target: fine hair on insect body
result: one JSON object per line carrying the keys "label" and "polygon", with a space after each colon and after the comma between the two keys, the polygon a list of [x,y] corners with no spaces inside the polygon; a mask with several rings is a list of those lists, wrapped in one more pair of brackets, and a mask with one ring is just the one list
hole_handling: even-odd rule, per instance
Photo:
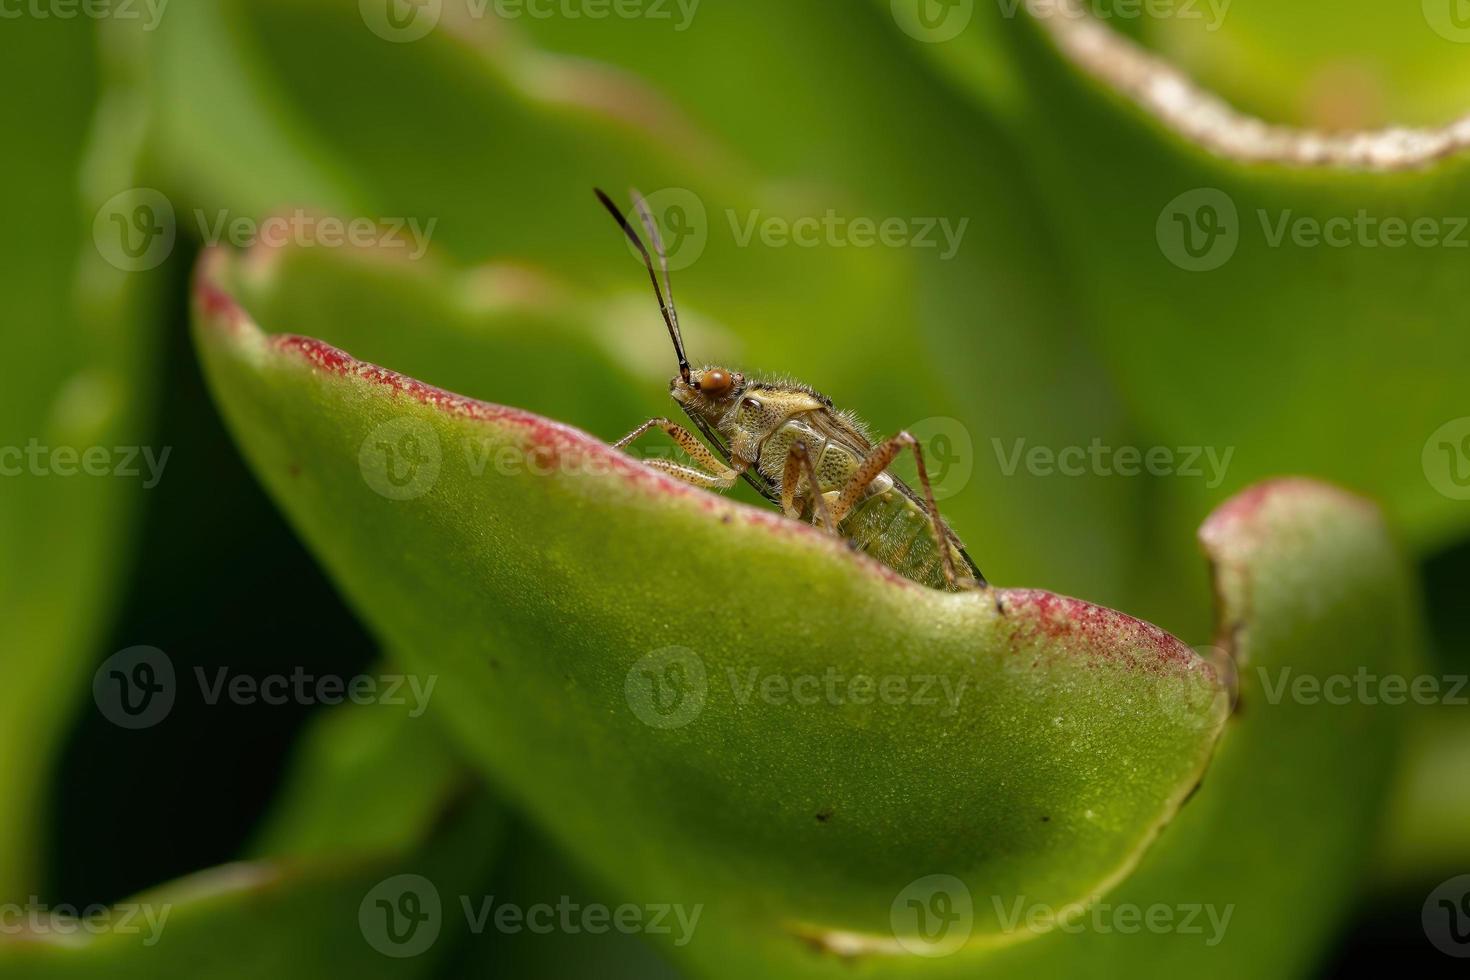
{"label": "fine hair on insect body", "polygon": [[[613,445],[620,450],[653,429],[663,430],[688,457],[688,462],[657,458],[642,460],[645,465],[690,484],[712,490],[727,490],[742,478],[790,518],[805,521],[845,539],[854,550],[862,551],[912,580],[939,589],[956,592],[988,588],[987,582],[955,533],[939,515],[919,441],[905,431],[875,443],[853,414],[836,409],[831,400],[806,384],[761,380],[722,366],[693,367],[686,355],[661,235],[646,202],[636,190],[631,192],[634,207],[653,252],[615,203],[600,188],[593,190],[644,261],[677,360],[678,374],[670,380],[670,393],[709,445],[704,445],[689,429],[664,417],[649,419]],[[916,463],[920,492],[915,492],[888,469],[903,451],[911,450]]]}

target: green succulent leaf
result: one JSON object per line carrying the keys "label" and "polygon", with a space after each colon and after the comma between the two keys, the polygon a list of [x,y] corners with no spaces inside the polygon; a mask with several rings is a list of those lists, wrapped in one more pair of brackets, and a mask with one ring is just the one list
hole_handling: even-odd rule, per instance
{"label": "green succulent leaf", "polygon": [[1416,678],[1417,607],[1412,573],[1372,504],[1336,488],[1306,480],[1279,480],[1253,487],[1220,507],[1199,534],[1214,573],[1221,645],[1228,648],[1239,672],[1237,706],[1202,789],[1132,876],[1073,935],[1050,934],[1034,944],[999,952],[986,969],[990,977],[1074,975],[1165,977],[1293,976],[1309,972],[1354,900],[1355,886],[1370,859],[1402,729],[1415,711],[1408,687]]}
{"label": "green succulent leaf", "polygon": [[[975,888],[1025,890],[1061,909],[1095,898],[1125,875],[1200,778],[1227,712],[1225,690],[1208,663],[1159,629],[1087,603],[1029,589],[954,596],[915,586],[809,527],[665,479],[582,432],[520,411],[465,399],[362,362],[316,340],[264,334],[230,296],[232,254],[214,249],[201,264],[195,298],[196,343],[220,408],[255,471],[366,619],[412,668],[441,675],[438,708],[478,760],[558,842],[626,898],[702,909],[697,941],[679,950],[713,974],[738,963],[788,969],[862,953],[914,961],[904,899],[945,873]],[[966,947],[1010,943],[992,907],[976,903]]]}

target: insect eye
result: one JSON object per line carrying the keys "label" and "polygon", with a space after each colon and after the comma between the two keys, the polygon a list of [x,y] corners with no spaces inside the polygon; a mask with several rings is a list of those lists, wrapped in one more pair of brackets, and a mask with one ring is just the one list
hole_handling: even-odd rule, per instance
{"label": "insect eye", "polygon": [[732,378],[728,372],[720,368],[716,368],[705,371],[698,384],[699,390],[706,394],[717,397],[727,393],[732,386]]}

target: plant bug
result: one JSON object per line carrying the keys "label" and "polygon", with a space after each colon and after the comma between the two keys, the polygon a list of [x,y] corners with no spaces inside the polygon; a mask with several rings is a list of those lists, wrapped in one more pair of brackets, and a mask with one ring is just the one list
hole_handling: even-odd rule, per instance
{"label": "plant bug", "polygon": [[[663,242],[643,196],[632,190],[633,205],[659,259],[658,268],[640,236],[614,202],[598,188],[596,195],[643,258],[677,358],[679,372],[670,382],[670,394],[709,443],[711,451],[686,428],[666,418],[649,419],[613,445],[621,450],[652,429],[664,431],[693,463],[662,459],[643,460],[645,465],[696,486],[714,490],[727,490],[741,477],[789,517],[817,525],[918,583],[951,592],[989,587],[954,531],[940,518],[918,440],[904,431],[875,444],[854,415],[835,409],[830,399],[805,384],[759,380],[720,366],[691,367],[684,349]],[[890,464],[906,449],[914,453],[922,497],[889,471]]]}

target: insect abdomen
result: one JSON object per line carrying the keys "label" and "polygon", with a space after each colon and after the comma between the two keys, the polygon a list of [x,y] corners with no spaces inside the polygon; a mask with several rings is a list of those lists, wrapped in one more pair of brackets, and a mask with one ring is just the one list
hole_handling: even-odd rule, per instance
{"label": "insect abdomen", "polygon": [[928,516],[921,507],[898,490],[890,487],[862,500],[842,523],[838,529],[855,547],[896,570],[906,577],[925,585],[942,590],[947,588],[941,559]]}

